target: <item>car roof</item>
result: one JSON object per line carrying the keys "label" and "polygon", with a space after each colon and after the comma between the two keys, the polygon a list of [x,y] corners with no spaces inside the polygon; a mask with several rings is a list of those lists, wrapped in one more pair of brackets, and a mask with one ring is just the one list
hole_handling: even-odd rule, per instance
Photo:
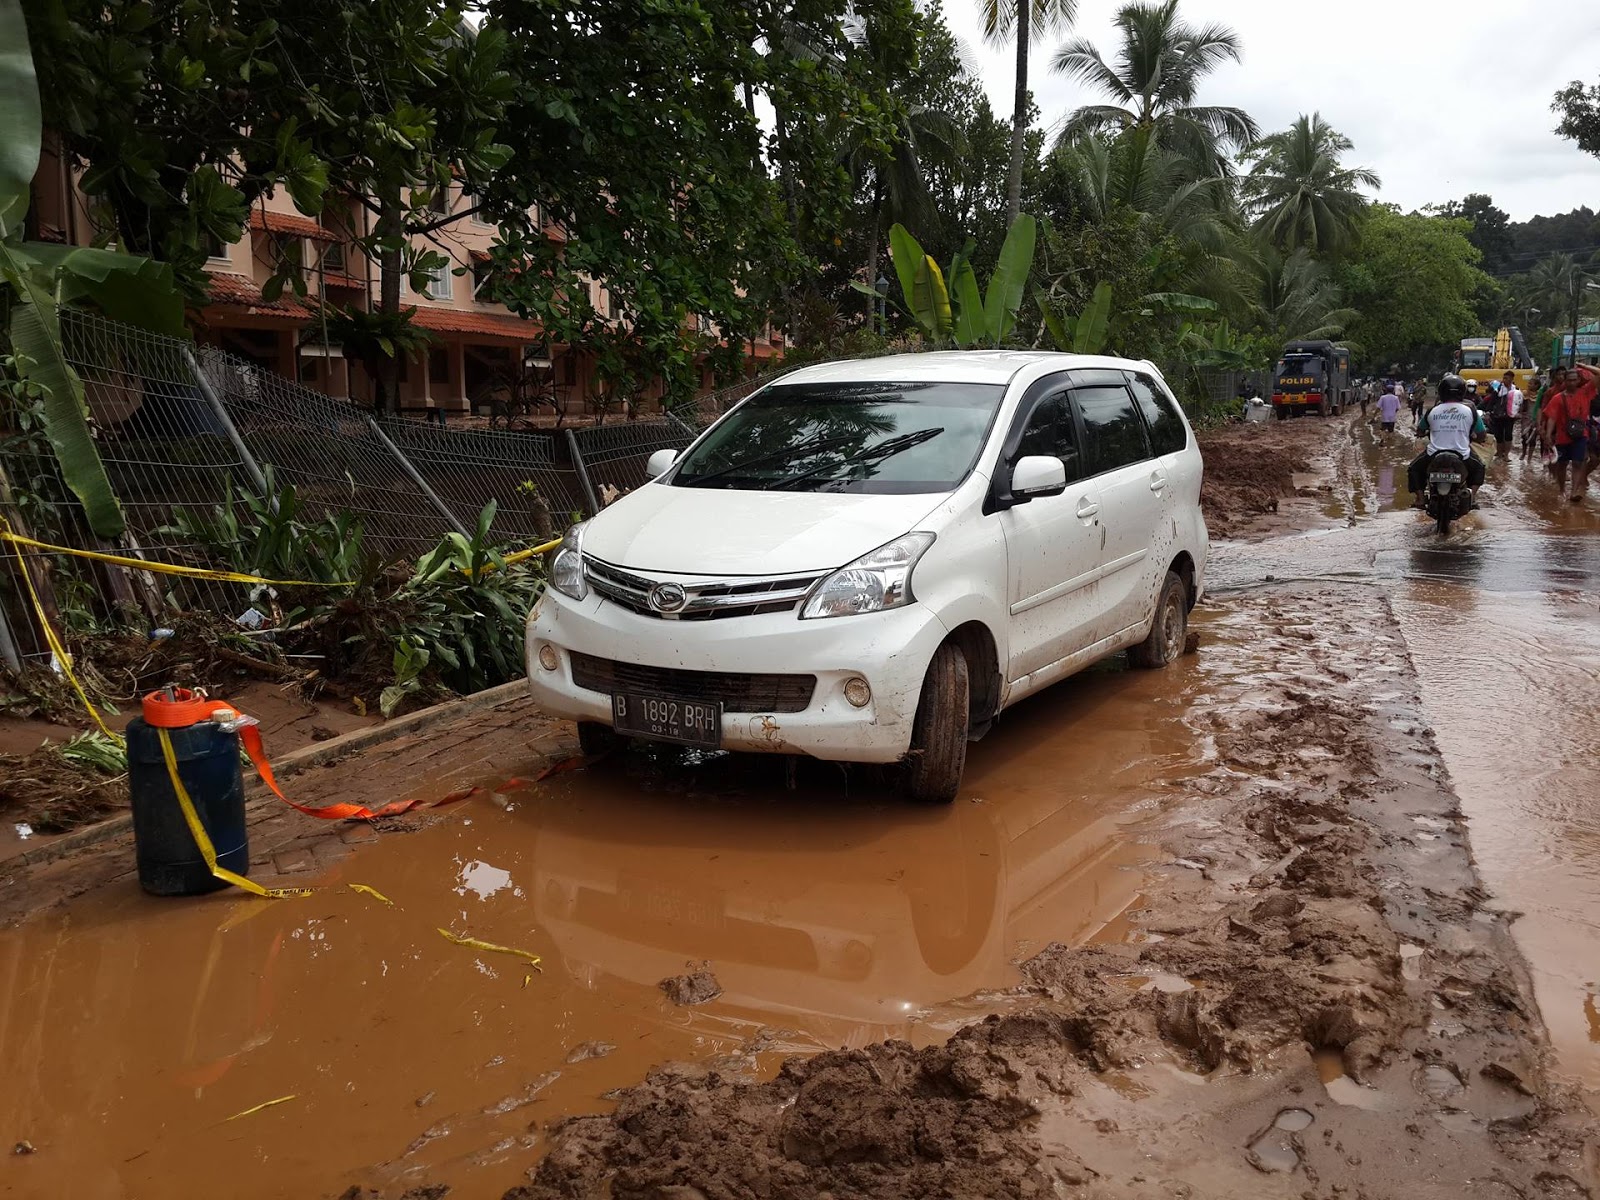
{"label": "car roof", "polygon": [[1103,356],[1041,351],[984,350],[912,353],[830,362],[802,368],[776,380],[776,385],[848,382],[965,382],[1006,384],[1021,371],[1036,367],[1060,370],[1084,368],[1156,370],[1150,363]]}

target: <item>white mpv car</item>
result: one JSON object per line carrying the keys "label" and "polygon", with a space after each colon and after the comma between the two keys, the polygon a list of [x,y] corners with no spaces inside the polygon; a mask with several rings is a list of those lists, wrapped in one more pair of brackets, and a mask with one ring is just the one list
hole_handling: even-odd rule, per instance
{"label": "white mpv car", "polygon": [[1104,357],[996,351],[931,353],[835,363],[798,370],[753,394],[714,424],[680,456],[658,451],[649,464],[651,481],[570,530],[550,565],[549,586],[527,621],[526,648],[531,693],[545,712],[577,721],[583,749],[596,754],[631,736],[704,748],[810,755],[824,760],[903,764],[904,790],[920,801],[949,802],[957,793],[969,742],[981,736],[1007,706],[1124,648],[1139,666],[1162,666],[1183,652],[1189,613],[1202,593],[1209,536],[1200,510],[1201,454],[1180,408],[1151,364]]}

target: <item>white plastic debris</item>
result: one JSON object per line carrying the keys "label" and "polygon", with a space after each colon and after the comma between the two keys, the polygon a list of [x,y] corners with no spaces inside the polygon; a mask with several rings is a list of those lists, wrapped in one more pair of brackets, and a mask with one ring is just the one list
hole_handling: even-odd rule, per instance
{"label": "white plastic debris", "polygon": [[33,830],[30,824],[26,823],[15,823],[15,830],[19,840],[26,840],[33,835]]}
{"label": "white plastic debris", "polygon": [[266,619],[264,614],[252,606],[235,619],[237,624],[246,629],[256,630],[261,628]]}

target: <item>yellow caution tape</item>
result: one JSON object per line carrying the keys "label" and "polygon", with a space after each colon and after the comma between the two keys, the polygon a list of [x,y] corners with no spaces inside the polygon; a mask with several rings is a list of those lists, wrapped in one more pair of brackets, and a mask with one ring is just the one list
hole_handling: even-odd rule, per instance
{"label": "yellow caution tape", "polygon": [[[508,565],[519,562],[534,556],[545,553],[560,546],[563,540],[561,537],[540,545],[513,552],[502,556],[502,561]],[[485,565],[481,574],[486,574],[495,568],[495,564],[491,562]],[[463,568],[459,568],[459,573],[471,577],[471,572]]]}
{"label": "yellow caution tape", "polygon": [[513,552],[502,557],[507,564],[519,561],[548,552],[560,546],[563,538],[557,538],[541,545]]}
{"label": "yellow caution tape", "polygon": [[367,885],[356,883],[347,883],[347,887],[356,892],[370,896],[388,906],[393,906],[393,901],[377,890]]}
{"label": "yellow caution tape", "polygon": [[0,538],[17,545],[123,566],[131,569],[217,581],[277,586],[347,587],[354,586],[355,581],[328,582],[301,580],[277,580],[236,572],[193,567],[110,554],[55,545],[17,534],[7,529],[0,532]]}
{"label": "yellow caution tape", "polygon": [[245,1117],[268,1108],[288,1102],[297,1098],[297,1094],[291,1094],[264,1102],[242,1111],[234,1114],[225,1120],[230,1121]]}
{"label": "yellow caution tape", "polygon": [[484,941],[476,938],[458,936],[443,928],[438,928],[439,933],[454,944],[483,951],[506,954],[524,959],[538,970],[541,960],[540,956],[518,949]]}
{"label": "yellow caution tape", "polygon": [[[123,744],[123,738],[108,726],[90,700],[86,691],[72,669],[72,657],[65,647],[48,618],[26,563],[21,562],[19,557],[19,570],[26,585],[34,610],[44,634],[48,646],[81,701],[103,733],[119,744]],[[10,531],[9,524],[0,516],[0,537],[9,540],[24,540]]]}
{"label": "yellow caution tape", "polygon": [[220,866],[211,840],[180,777],[176,757],[168,729],[158,727],[156,731],[172,785],[190,832],[212,875],[251,894],[267,898],[280,898],[311,895],[313,890],[308,888],[267,889],[247,878]]}

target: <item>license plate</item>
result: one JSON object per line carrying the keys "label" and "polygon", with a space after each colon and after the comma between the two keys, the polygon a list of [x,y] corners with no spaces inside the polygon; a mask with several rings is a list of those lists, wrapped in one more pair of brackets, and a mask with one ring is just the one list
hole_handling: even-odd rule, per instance
{"label": "license plate", "polygon": [[705,748],[718,748],[721,738],[721,706],[717,704],[635,693],[614,693],[612,697],[613,725],[618,733]]}
{"label": "license plate", "polygon": [[1462,476],[1458,474],[1437,473],[1429,475],[1429,482],[1434,484],[1441,483],[1453,484],[1461,482]]}

